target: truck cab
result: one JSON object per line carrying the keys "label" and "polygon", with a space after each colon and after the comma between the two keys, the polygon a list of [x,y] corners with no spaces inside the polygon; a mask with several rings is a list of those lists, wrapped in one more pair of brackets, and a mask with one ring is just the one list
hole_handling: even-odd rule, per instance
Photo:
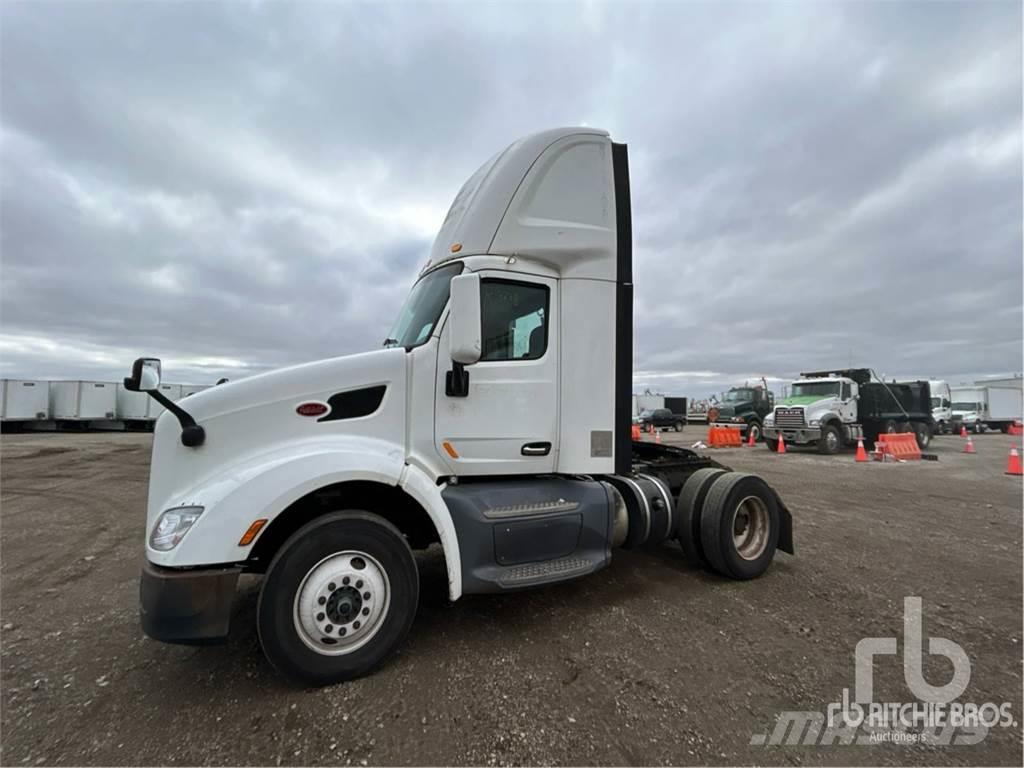
{"label": "truck cab", "polygon": [[952,429],[953,414],[951,389],[947,381],[941,380],[930,380],[929,385],[931,396],[931,405],[932,415],[937,433],[949,433]]}
{"label": "truck cab", "polygon": [[734,387],[723,393],[714,406],[708,410],[708,425],[739,428],[744,438],[752,435],[755,442],[762,438],[764,420],[774,409],[774,396],[763,379],[761,385]]}
{"label": "truck cab", "polygon": [[765,418],[764,427],[765,442],[771,450],[776,450],[780,433],[785,442],[798,445],[817,444],[820,453],[835,454],[843,446],[863,436],[858,419],[857,400],[859,396],[859,383],[850,378],[839,376],[814,377],[810,376],[791,383],[789,395],[781,400]]}
{"label": "truck cab", "polygon": [[607,566],[616,547],[639,548],[679,539],[688,558],[725,578],[750,579],[766,571],[777,549],[793,552],[790,512],[775,491],[757,476],[738,473],[685,449],[631,441],[632,338],[632,240],[627,149],[600,130],[567,127],[522,138],[488,160],[459,190],[425,263],[381,349],[294,366],[212,387],[175,404],[160,395],[161,364],[154,358],[137,359],[124,386],[147,393],[167,408],[155,427],[147,511],[145,561],[140,585],[141,621],[146,634],[164,642],[195,643],[222,640],[229,631],[231,602],[240,573],[263,574],[256,621],[263,652],[282,675],[309,685],[326,685],[366,674],[398,646],[413,623],[420,591],[413,550],[437,545],[444,557],[448,598],[519,590],[586,576]]}
{"label": "truck cab", "polygon": [[962,427],[971,432],[978,434],[985,432],[988,417],[987,390],[983,387],[958,387],[951,390],[952,401],[951,406],[952,422],[956,431]]}

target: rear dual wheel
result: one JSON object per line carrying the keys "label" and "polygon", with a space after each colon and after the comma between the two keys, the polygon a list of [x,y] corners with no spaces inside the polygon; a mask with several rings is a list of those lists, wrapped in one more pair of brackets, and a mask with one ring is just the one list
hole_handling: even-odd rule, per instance
{"label": "rear dual wheel", "polygon": [[775,495],[767,484],[758,476],[715,469],[703,469],[694,473],[685,483],[679,497],[678,508],[679,527],[677,533],[684,551],[691,560],[726,577],[739,580],[753,579],[765,572],[774,557],[779,535],[779,513]]}

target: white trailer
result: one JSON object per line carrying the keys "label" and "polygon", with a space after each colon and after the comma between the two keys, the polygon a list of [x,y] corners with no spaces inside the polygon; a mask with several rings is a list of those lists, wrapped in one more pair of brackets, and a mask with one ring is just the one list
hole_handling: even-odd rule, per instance
{"label": "white trailer", "polygon": [[49,416],[49,382],[40,380],[2,379],[0,383],[0,420],[7,422],[33,421],[46,420]]}
{"label": "white trailer", "polygon": [[986,388],[988,400],[988,412],[986,424],[991,429],[998,429],[1005,433],[1017,421],[1022,419],[1022,390],[1015,387],[1000,387],[990,386]]}
{"label": "white trailer", "polygon": [[126,426],[134,423],[151,421],[149,414],[150,404],[154,402],[149,396],[144,393],[127,390],[121,382],[116,386],[116,418],[125,422]]}
{"label": "white trailer", "polygon": [[95,420],[113,420],[116,414],[116,383],[109,382],[77,380],[75,381],[55,381],[50,383],[50,417],[56,421],[88,422]]}

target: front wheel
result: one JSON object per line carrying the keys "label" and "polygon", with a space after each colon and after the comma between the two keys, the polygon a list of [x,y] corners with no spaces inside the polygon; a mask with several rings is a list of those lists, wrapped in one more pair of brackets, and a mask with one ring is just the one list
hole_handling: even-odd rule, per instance
{"label": "front wheel", "polygon": [[367,673],[395,649],[409,631],[418,605],[419,577],[411,549],[398,529],[384,519],[361,510],[330,513],[304,526],[281,547],[268,569],[259,597],[257,612],[258,634],[265,654],[273,666],[285,676],[304,685],[322,686],[349,680]]}
{"label": "front wheel", "polygon": [[752,434],[753,438],[753,442],[756,443],[760,441],[762,433],[761,425],[758,421],[753,421],[748,426],[747,438],[749,441]]}
{"label": "front wheel", "polygon": [[838,453],[842,446],[842,439],[838,428],[834,425],[829,424],[823,427],[818,443],[818,449],[819,453],[827,455],[834,455]]}

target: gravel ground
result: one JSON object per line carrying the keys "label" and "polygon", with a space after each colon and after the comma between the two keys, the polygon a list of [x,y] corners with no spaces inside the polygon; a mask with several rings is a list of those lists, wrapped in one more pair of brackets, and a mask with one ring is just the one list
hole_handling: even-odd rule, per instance
{"label": "gravel ground", "polygon": [[[0,569],[2,640],[2,764],[393,764],[936,764],[1021,765],[1022,479],[1003,475],[1012,438],[996,434],[976,436],[977,456],[964,456],[960,437],[936,438],[937,462],[859,465],[850,453],[833,458],[796,450],[779,457],[763,447],[721,450],[715,456],[735,468],[760,473],[777,488],[794,512],[797,557],[780,555],[765,577],[749,583],[727,582],[687,565],[676,544],[647,552],[617,552],[610,568],[580,581],[516,595],[468,597],[448,605],[441,561],[432,551],[420,557],[424,593],[412,632],[400,652],[369,678],[323,690],[298,690],[279,682],[260,653],[253,623],[259,580],[245,578],[235,605],[232,636],[224,646],[196,648],[161,645],[142,636],[136,612],[150,441],[148,434],[6,434],[2,441],[2,565]],[[974,665],[964,700],[1011,702],[1015,727],[994,729],[976,745],[753,746],[751,738],[771,731],[781,711],[823,711],[853,683],[853,648],[864,636],[902,636],[903,597],[923,597],[925,636],[943,636],[962,645]],[[875,664],[875,699],[911,702],[898,657],[880,657]],[[928,656],[924,674],[936,686],[950,680],[950,664]],[[693,427],[665,439],[688,445],[703,430]]]}

